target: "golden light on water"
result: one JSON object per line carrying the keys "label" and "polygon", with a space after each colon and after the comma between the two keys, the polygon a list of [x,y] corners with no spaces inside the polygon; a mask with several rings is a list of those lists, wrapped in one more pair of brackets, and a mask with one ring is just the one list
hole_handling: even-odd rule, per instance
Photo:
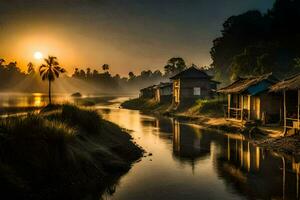
{"label": "golden light on water", "polygon": [[39,60],[43,59],[43,55],[40,51],[36,51],[34,54],[34,58],[37,60]]}

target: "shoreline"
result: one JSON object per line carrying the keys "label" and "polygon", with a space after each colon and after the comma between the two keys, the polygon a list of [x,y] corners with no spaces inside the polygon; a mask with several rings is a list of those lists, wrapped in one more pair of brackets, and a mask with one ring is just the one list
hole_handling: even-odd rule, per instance
{"label": "shoreline", "polygon": [[191,108],[187,108],[178,112],[174,111],[171,104],[163,104],[155,103],[151,100],[146,100],[132,99],[122,103],[121,106],[126,109],[139,110],[147,114],[158,116],[170,117],[181,121],[181,122],[199,125],[204,128],[212,129],[224,132],[239,133],[243,134],[249,142],[259,147],[267,149],[276,152],[291,156],[300,156],[300,145],[296,144],[300,142],[300,136],[296,135],[286,136],[282,136],[281,131],[272,127],[262,126],[243,126],[239,123],[231,120],[227,120],[223,117],[213,117],[212,114],[207,115],[203,114],[192,115],[187,115],[185,112]]}
{"label": "shoreline", "polygon": [[99,116],[97,112],[91,109],[84,109],[69,105],[62,105],[42,110],[39,114],[30,114],[20,117],[9,117],[4,119],[0,119],[1,141],[0,149],[1,153],[0,171],[1,185],[7,195],[22,199],[55,199],[59,198],[74,199],[81,199],[86,197],[83,195],[94,195],[100,197],[105,193],[109,194],[112,193],[120,178],[130,170],[133,164],[137,162],[143,157],[144,151],[141,147],[134,143],[133,139],[130,134],[117,125],[103,119]]}

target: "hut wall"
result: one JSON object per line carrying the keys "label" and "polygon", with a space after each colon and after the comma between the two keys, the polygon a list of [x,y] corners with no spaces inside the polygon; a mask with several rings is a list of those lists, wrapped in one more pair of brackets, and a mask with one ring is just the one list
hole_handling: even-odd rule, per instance
{"label": "hut wall", "polygon": [[259,95],[260,101],[260,114],[259,119],[263,120],[263,122],[268,123],[278,123],[280,120],[280,115],[282,108],[282,97],[283,96],[270,93],[261,93],[263,94]]}
{"label": "hut wall", "polygon": [[[211,91],[212,87],[211,81],[207,79],[183,79],[181,80],[180,81],[180,98],[181,100],[188,99],[195,99],[208,98],[212,98],[213,95]],[[200,88],[200,95],[195,95],[194,92],[194,88]]]}

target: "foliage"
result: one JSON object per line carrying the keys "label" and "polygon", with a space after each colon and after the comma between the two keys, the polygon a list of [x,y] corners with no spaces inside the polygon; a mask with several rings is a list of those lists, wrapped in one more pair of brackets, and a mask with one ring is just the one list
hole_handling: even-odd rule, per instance
{"label": "foliage", "polygon": [[51,104],[51,82],[52,82],[57,78],[59,78],[59,75],[66,72],[64,68],[60,67],[56,57],[52,56],[47,56],[49,57],[45,59],[46,64],[42,64],[39,69],[40,76],[41,76],[43,81],[48,81],[49,85],[49,94],[48,92],[49,98],[49,104]]}
{"label": "foliage", "polygon": [[213,40],[213,46],[210,53],[213,61],[212,65],[217,73],[220,79],[224,81],[228,81],[228,77],[234,78],[239,75],[240,76],[256,74],[260,74],[272,71],[280,78],[299,71],[299,68],[295,67],[294,59],[300,56],[300,49],[299,30],[295,24],[295,20],[300,18],[300,1],[284,0],[276,0],[273,7],[265,15],[258,11],[251,11],[235,16],[229,17],[223,24],[222,36]]}
{"label": "foliage", "polygon": [[166,66],[164,67],[165,71],[165,73],[168,77],[169,76],[173,75],[182,71],[187,67],[183,58],[179,57],[174,57],[170,59],[169,59]]}
{"label": "foliage", "polygon": [[[20,199],[24,199],[26,194],[34,195],[36,194],[41,195],[40,200],[44,197],[67,195],[68,188],[76,186],[82,188],[89,183],[100,181],[102,187],[106,187],[110,177],[115,176],[129,169],[131,161],[138,159],[143,152],[130,141],[130,136],[126,134],[117,126],[103,120],[93,111],[83,110],[70,105],[65,105],[57,109],[37,115],[31,114],[25,117],[18,117],[3,119],[0,120],[0,173],[2,189],[9,194],[12,199],[16,195],[20,195]],[[53,189],[50,193],[48,192],[51,187]]]}

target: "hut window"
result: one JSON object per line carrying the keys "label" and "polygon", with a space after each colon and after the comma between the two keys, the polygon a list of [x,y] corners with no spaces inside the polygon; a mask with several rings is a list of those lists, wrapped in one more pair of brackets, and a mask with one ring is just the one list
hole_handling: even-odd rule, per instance
{"label": "hut window", "polygon": [[194,95],[196,96],[200,96],[201,94],[201,88],[199,87],[194,87]]}

